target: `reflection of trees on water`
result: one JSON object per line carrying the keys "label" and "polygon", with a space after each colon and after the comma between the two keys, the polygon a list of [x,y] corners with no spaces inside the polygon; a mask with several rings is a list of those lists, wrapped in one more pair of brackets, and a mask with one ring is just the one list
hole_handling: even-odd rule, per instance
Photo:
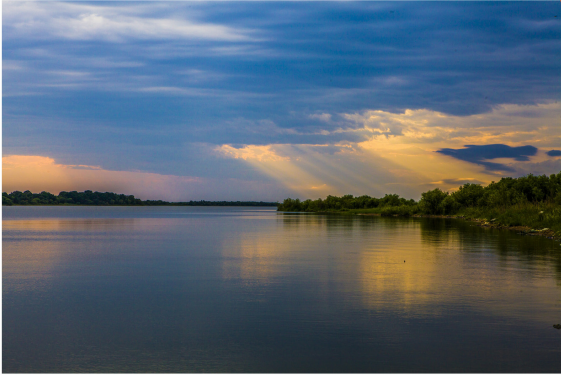
{"label": "reflection of trees on water", "polygon": [[290,213],[281,215],[283,226],[288,230],[300,228],[304,226],[314,227],[320,225],[325,225],[327,231],[337,231],[352,232],[356,230],[365,231],[371,231],[372,227],[383,222],[384,229],[391,230],[402,229],[406,227],[408,228],[416,223],[414,219],[402,218],[383,218],[378,216],[358,215],[321,214],[298,214]]}
{"label": "reflection of trees on water", "polygon": [[515,257],[518,261],[533,266],[554,267],[557,279],[561,284],[561,248],[558,243],[546,238],[537,236],[524,236],[509,230],[501,229],[482,228],[472,222],[452,219],[438,218],[424,218],[420,220],[421,240],[424,244],[434,248],[452,246],[456,243],[460,251],[466,253],[481,253],[491,251],[498,256],[501,262],[505,263]]}
{"label": "reflection of trees on water", "polygon": [[[343,236],[350,236],[357,228],[358,221],[355,216],[351,216],[332,214],[323,215],[321,214],[289,214],[281,215],[284,230],[293,231],[309,231],[309,234],[325,231],[329,234],[337,233]],[[370,224],[368,228],[372,228]]]}
{"label": "reflection of trees on water", "polygon": [[537,236],[526,236],[510,233],[505,230],[499,232],[497,239],[495,248],[500,256],[504,259],[508,257],[516,256],[519,261],[525,262],[531,265],[537,265],[549,267],[553,266],[555,271],[558,283],[561,283],[561,247],[558,243],[546,238]]}
{"label": "reflection of trees on water", "polygon": [[329,234],[347,237],[350,242],[355,235],[371,237],[374,229],[377,236],[384,236],[384,232],[394,233],[419,227],[421,243],[428,249],[438,252],[442,250],[456,247],[465,255],[487,252],[491,251],[498,256],[500,262],[505,263],[514,257],[519,261],[530,266],[554,267],[557,279],[561,284],[561,248],[558,243],[546,238],[535,236],[523,236],[508,230],[482,228],[472,222],[454,219],[438,218],[385,218],[374,216],[298,214],[285,214],[280,216],[284,229],[290,231],[309,231],[310,236],[315,232],[324,230]]}
{"label": "reflection of trees on water", "polygon": [[421,240],[423,244],[432,247],[437,247],[447,245],[451,242],[451,238],[458,234],[458,229],[451,224],[449,220],[438,218],[426,218],[418,220],[420,221]]}
{"label": "reflection of trees on water", "polygon": [[278,214],[278,220],[283,224],[283,230],[288,231],[299,231],[303,228],[316,228],[323,225],[327,220],[327,216],[323,215],[305,214],[292,214]]}

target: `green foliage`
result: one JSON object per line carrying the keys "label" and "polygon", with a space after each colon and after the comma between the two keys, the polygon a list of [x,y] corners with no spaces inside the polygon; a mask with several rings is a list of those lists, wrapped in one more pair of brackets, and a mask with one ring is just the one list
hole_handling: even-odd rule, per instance
{"label": "green foliage", "polygon": [[3,192],[3,205],[59,205],[63,204],[86,205],[110,205],[114,204],[121,205],[141,205],[144,203],[140,200],[131,195],[117,194],[109,192],[93,192],[89,190],[82,192],[73,191],[69,192],[60,192],[58,196],[52,194],[44,191],[36,195],[28,190],[24,192],[16,191],[9,194]]}
{"label": "green foliage", "polygon": [[518,204],[548,202],[556,202],[561,205],[561,199],[557,198],[561,191],[561,173],[549,175],[549,177],[545,175],[539,176],[535,176],[531,174],[518,178],[503,178],[498,182],[493,182],[488,186],[482,189],[485,191],[478,201],[477,206],[495,207],[502,206],[504,207]]}
{"label": "green foliage", "polygon": [[439,209],[441,213],[448,215],[456,213],[462,206],[456,199],[453,195],[447,195],[442,201],[440,204]]}
{"label": "green foliage", "polygon": [[5,206],[9,206],[13,205],[13,204],[12,200],[11,200],[6,192],[3,192],[2,195],[2,205]]}
{"label": "green foliage", "polygon": [[254,202],[238,201],[234,202],[228,201],[198,201],[180,202],[172,203],[160,200],[155,201],[149,200],[143,201],[131,195],[118,194],[110,192],[93,192],[89,190],[82,192],[73,191],[69,192],[61,192],[56,196],[48,192],[42,192],[38,194],[34,194],[29,191],[22,192],[16,191],[9,194],[3,191],[2,198],[2,205],[85,205],[108,206],[112,205],[127,206],[157,206],[162,205],[185,206],[277,206],[277,203],[269,202]]}
{"label": "green foliage", "polygon": [[458,191],[454,192],[451,196],[460,207],[469,207],[476,206],[479,200],[483,197],[485,188],[478,184],[472,184],[468,183],[458,188]]}
{"label": "green foliage", "polygon": [[341,197],[329,196],[324,200],[321,199],[300,201],[299,199],[286,198],[278,207],[278,211],[299,212],[323,212],[355,210],[366,209],[381,208],[389,206],[415,206],[418,204],[413,200],[409,200],[400,197],[396,194],[386,195],[380,199],[365,195],[358,197],[353,197],[353,195],[346,195]]}
{"label": "green foliage", "polygon": [[558,204],[551,202],[546,202],[536,203],[524,202],[526,203],[514,205],[507,207],[477,207],[465,208],[459,212],[467,218],[479,218],[489,220],[495,220],[491,223],[506,226],[526,226],[538,230],[547,228],[557,233],[561,233],[561,208]]}
{"label": "green foliage", "polygon": [[450,215],[462,213],[469,209],[473,212],[479,210],[486,213],[504,214],[505,223],[523,223],[520,217],[524,211],[516,209],[513,217],[508,219],[504,213],[506,208],[518,207],[526,209],[528,215],[535,212],[535,207],[543,204],[557,206],[561,205],[561,171],[557,174],[539,176],[529,175],[518,178],[504,178],[485,187],[478,184],[464,184],[456,192],[449,194],[438,188],[423,193],[420,202],[399,197],[397,194],[387,194],[382,198],[374,198],[367,196],[354,197],[350,194],[342,197],[329,196],[325,199],[311,200],[287,199],[277,207],[279,211],[309,212],[334,212],[351,211],[355,213],[378,213],[385,216],[397,215],[404,216],[420,213],[434,215],[441,214]]}
{"label": "green foliage", "polygon": [[556,195],[553,201],[554,201],[555,204],[560,205],[561,205],[561,191],[558,191]]}
{"label": "green foliage", "polygon": [[431,214],[443,214],[444,210],[442,203],[443,204],[444,199],[448,197],[448,193],[436,188],[436,189],[422,193],[422,197],[419,203],[424,213]]}

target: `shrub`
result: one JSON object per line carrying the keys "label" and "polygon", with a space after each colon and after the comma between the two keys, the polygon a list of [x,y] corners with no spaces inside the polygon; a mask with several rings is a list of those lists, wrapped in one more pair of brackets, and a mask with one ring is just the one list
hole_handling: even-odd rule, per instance
{"label": "shrub", "polygon": [[481,185],[477,184],[473,184],[467,183],[460,187],[458,191],[455,192],[451,195],[460,207],[469,207],[476,206],[479,200],[484,194],[484,189]]}
{"label": "shrub", "polygon": [[447,195],[442,201],[440,205],[440,212],[447,215],[457,213],[461,206],[457,201],[456,198],[451,195]]}
{"label": "shrub", "polygon": [[420,201],[421,208],[425,213],[430,214],[440,214],[442,211],[442,203],[444,199],[448,196],[448,193],[444,192],[438,188],[422,193],[422,197]]}

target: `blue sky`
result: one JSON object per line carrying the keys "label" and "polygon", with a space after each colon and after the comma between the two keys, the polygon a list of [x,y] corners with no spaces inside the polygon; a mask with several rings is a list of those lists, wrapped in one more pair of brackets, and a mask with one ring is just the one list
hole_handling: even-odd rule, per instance
{"label": "blue sky", "polygon": [[[193,2],[75,2],[3,2],[3,156],[45,157],[70,177],[75,169],[154,174],[182,182],[160,196],[167,199],[232,199],[281,200],[286,197],[316,198],[329,194],[380,194],[394,192],[413,198],[434,185],[452,190],[457,179],[486,183],[504,176],[560,172],[561,160],[553,150],[561,149],[560,101],[561,67],[561,7],[559,2]],[[504,152],[505,148],[519,148],[530,145],[536,152],[521,159]],[[121,183],[117,187],[146,198],[157,193]],[[23,183],[5,172],[3,187],[6,191]],[[110,180],[95,189],[116,189]],[[424,160],[426,171],[408,159]],[[429,168],[434,158],[441,164],[439,169]],[[483,149],[485,156],[471,155]]]}

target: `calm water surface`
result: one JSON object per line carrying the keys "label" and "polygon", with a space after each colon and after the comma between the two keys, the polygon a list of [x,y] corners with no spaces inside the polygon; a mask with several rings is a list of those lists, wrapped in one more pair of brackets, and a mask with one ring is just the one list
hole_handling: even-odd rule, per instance
{"label": "calm water surface", "polygon": [[561,372],[561,332],[551,326],[561,322],[561,245],[556,241],[472,226],[469,222],[440,219],[416,219],[280,214],[269,208],[127,207],[4,207],[2,228],[3,372]]}

